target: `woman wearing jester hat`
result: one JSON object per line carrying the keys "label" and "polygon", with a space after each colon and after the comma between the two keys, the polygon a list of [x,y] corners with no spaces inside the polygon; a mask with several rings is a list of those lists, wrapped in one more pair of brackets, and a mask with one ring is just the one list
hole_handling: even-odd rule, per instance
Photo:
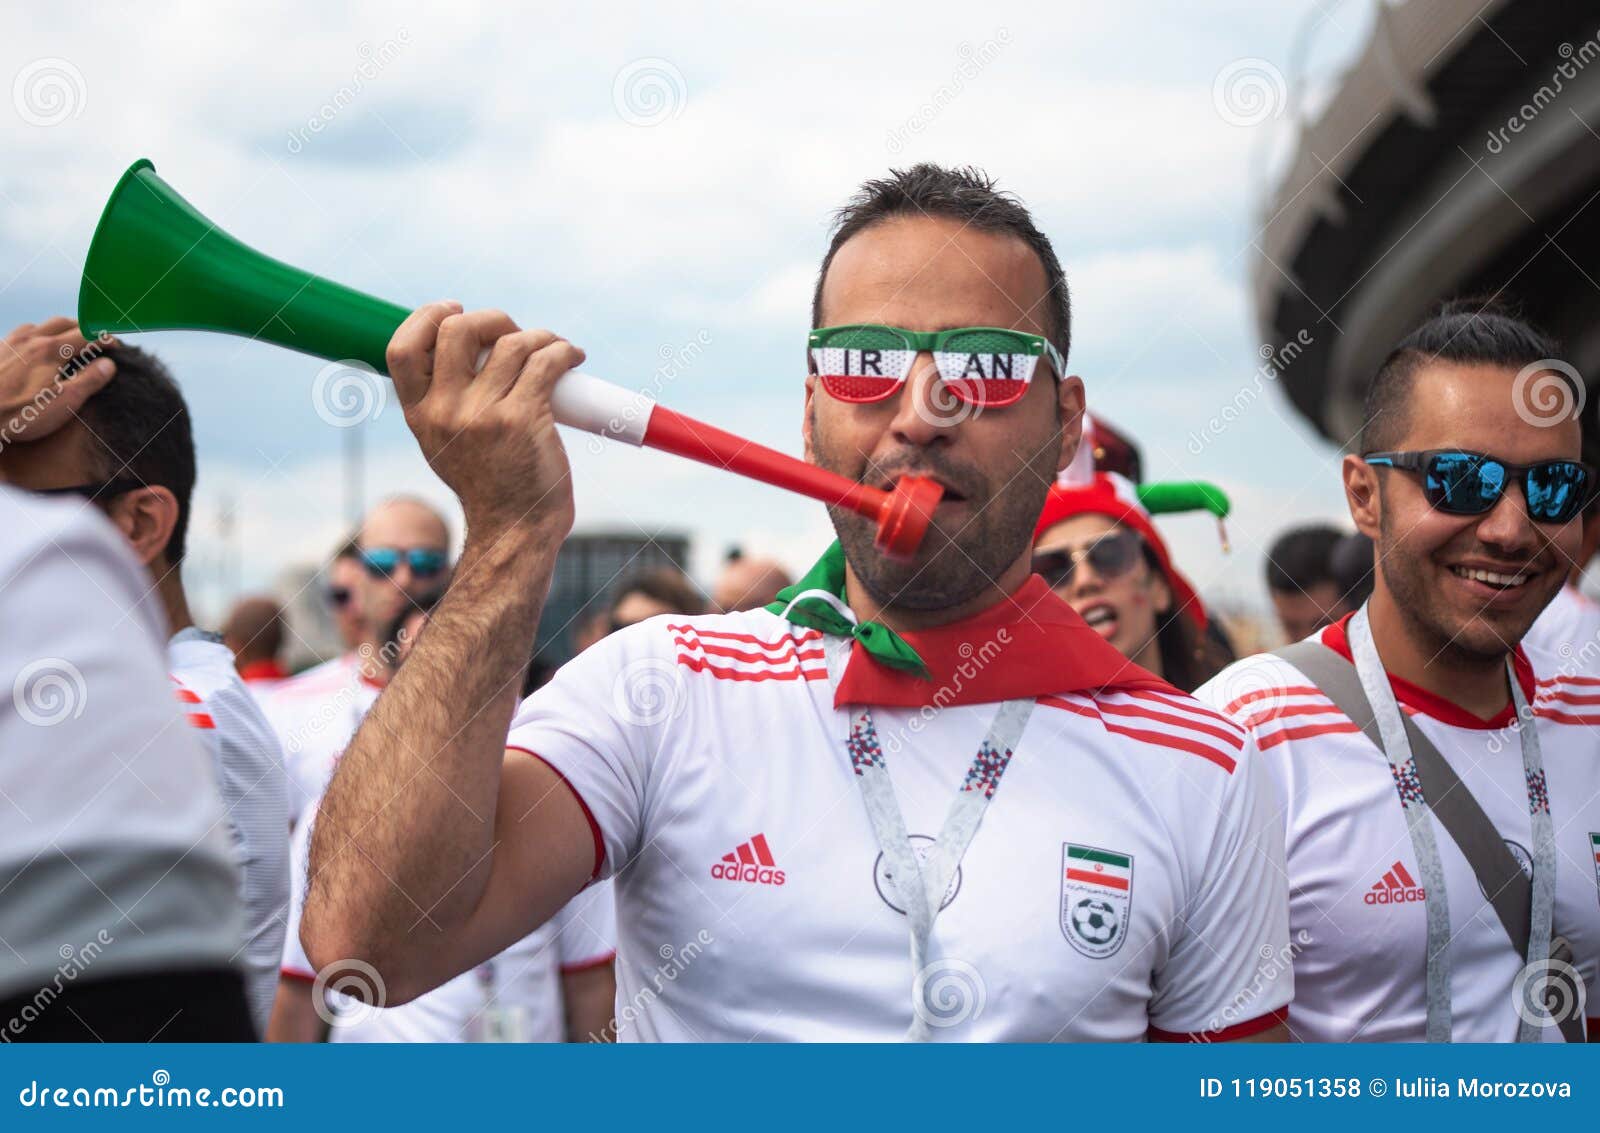
{"label": "woman wearing jester hat", "polygon": [[1035,530],[1034,570],[1093,627],[1128,659],[1185,691],[1192,691],[1223,668],[1231,658],[1207,630],[1207,614],[1191,583],[1175,568],[1167,548],[1151,521],[1152,512],[1206,509],[1223,519],[1229,503],[1220,489],[1198,482],[1135,485],[1119,473],[1070,468],[1050,491]]}

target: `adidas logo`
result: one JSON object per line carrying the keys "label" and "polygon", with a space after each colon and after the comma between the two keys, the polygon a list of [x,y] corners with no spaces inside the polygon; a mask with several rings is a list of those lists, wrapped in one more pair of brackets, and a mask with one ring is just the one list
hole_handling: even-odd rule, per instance
{"label": "adidas logo", "polygon": [[713,864],[710,871],[712,877],[722,880],[780,886],[784,884],[786,879],[784,871],[775,867],[776,863],[769,846],[763,834],[759,833],[737,847],[735,851],[725,854],[721,861]]}
{"label": "adidas logo", "polygon": [[1374,883],[1364,897],[1365,904],[1374,905],[1424,901],[1426,896],[1425,889],[1419,887],[1401,862],[1397,860],[1378,882]]}

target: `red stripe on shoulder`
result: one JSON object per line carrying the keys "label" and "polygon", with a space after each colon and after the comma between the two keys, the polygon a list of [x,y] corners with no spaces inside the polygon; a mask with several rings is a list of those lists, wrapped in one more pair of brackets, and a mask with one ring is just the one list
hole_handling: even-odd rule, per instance
{"label": "red stripe on shoulder", "polygon": [[1285,728],[1265,736],[1257,736],[1257,747],[1263,752],[1287,741],[1305,739],[1321,735],[1336,734],[1359,733],[1360,729],[1352,720],[1344,720],[1304,726],[1297,728]]}
{"label": "red stripe on shoulder", "polygon": [[[1163,712],[1134,705],[1116,704],[1097,698],[1096,706],[1104,713],[1148,719],[1212,736],[1230,744],[1237,750],[1242,750],[1244,743],[1243,733],[1236,725],[1218,716],[1217,720],[1227,725],[1225,729],[1173,711]],[[1168,703],[1159,699],[1155,702],[1171,707]]]}
{"label": "red stripe on shoulder", "polygon": [[1340,711],[1330,700],[1322,703],[1278,706],[1264,710],[1246,720],[1244,725],[1252,731],[1267,722],[1292,717],[1332,713],[1336,713]]}
{"label": "red stripe on shoulder", "polygon": [[1559,673],[1555,673],[1549,679],[1538,679],[1535,684],[1540,687],[1553,686],[1557,684],[1566,684],[1582,686],[1600,686],[1600,678]]}
{"label": "red stripe on shoulder", "polygon": [[759,682],[770,680],[792,681],[797,680],[827,680],[826,669],[802,668],[795,663],[785,668],[777,668],[756,672],[738,670],[715,665],[704,659],[687,655],[681,652],[675,657],[678,664],[695,672],[708,673],[716,679]]}
{"label": "red stripe on shoulder", "polygon": [[1559,711],[1544,705],[1537,705],[1534,709],[1534,716],[1549,719],[1558,723],[1572,725],[1591,725],[1600,724],[1600,716],[1588,715],[1575,715]]}
{"label": "red stripe on shoulder", "polygon": [[1229,703],[1224,710],[1227,715],[1233,715],[1243,706],[1269,697],[1280,698],[1302,695],[1324,696],[1321,690],[1312,685],[1296,685],[1257,689],[1242,695]]}
{"label": "red stripe on shoulder", "polygon": [[1253,1019],[1242,1022],[1217,1031],[1190,1033],[1164,1031],[1151,1025],[1148,1029],[1148,1038],[1150,1042],[1188,1043],[1233,1041],[1261,1033],[1286,1021],[1289,1009],[1285,1006]]}
{"label": "red stripe on shoulder", "polygon": [[1107,732],[1124,735],[1152,745],[1189,752],[1216,764],[1230,774],[1235,770],[1237,763],[1232,757],[1210,745],[1202,742],[1151,730],[1129,727],[1104,721],[1104,727]]}
{"label": "red stripe on shoulder", "polygon": [[193,727],[204,730],[214,730],[216,726],[213,717],[207,713],[199,712],[190,712],[185,714],[187,722]]}

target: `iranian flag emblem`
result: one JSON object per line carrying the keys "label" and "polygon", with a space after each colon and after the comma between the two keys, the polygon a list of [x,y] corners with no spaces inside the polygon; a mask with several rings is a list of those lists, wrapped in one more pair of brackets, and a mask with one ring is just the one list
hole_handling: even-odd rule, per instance
{"label": "iranian flag emblem", "polygon": [[1069,943],[1084,955],[1098,959],[1112,955],[1120,948],[1125,938],[1130,913],[1133,858],[1128,854],[1086,845],[1066,843],[1063,847],[1061,906],[1061,928]]}
{"label": "iranian flag emblem", "polygon": [[1595,832],[1590,834],[1591,842],[1591,852],[1595,865],[1597,885],[1597,890],[1600,890],[1600,832]]}

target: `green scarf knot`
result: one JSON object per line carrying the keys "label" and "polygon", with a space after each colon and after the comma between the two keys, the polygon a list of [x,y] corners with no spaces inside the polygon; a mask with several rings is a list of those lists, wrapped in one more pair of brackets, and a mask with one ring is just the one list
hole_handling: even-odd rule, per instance
{"label": "green scarf knot", "polygon": [[794,624],[835,636],[848,636],[859,642],[874,660],[891,668],[909,672],[924,679],[932,679],[928,669],[916,651],[897,633],[882,623],[857,621],[831,603],[816,595],[795,599],[808,591],[820,591],[834,596],[845,609],[845,557],[840,543],[836,540],[809,571],[796,583],[782,590],[766,609]]}

